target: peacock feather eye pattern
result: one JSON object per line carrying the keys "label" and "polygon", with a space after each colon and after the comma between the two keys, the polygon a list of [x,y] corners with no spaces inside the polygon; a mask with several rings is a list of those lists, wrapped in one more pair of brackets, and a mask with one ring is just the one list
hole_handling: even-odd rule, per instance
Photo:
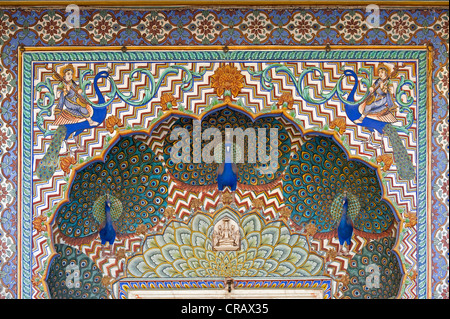
{"label": "peacock feather eye pattern", "polygon": [[[237,140],[233,144],[233,160],[236,164],[238,169],[238,182],[242,188],[249,186],[259,187],[278,180],[284,170],[288,166],[291,148],[291,140],[288,132],[277,118],[268,116],[253,121],[249,116],[240,111],[228,107],[212,111],[201,120],[201,129],[216,128],[222,132],[222,142],[225,141],[225,128],[244,130],[250,128],[254,129],[256,140],[245,138],[243,150]],[[221,157],[217,154],[217,158],[211,163],[202,162],[198,163],[193,163],[195,152],[192,145],[195,140],[178,139],[173,141],[167,133],[164,143],[164,158],[167,168],[178,181],[191,186],[213,186],[217,184],[217,169],[225,157],[225,150],[223,142]],[[171,130],[178,128],[184,128],[190,132],[194,126],[193,119],[185,118],[180,118],[171,126]],[[260,162],[261,156],[268,156],[273,153],[277,159],[274,174],[268,171],[268,163]],[[258,136],[258,128],[266,128],[266,136],[262,139],[265,149],[259,149],[257,144]],[[278,129],[278,139],[271,138],[271,129]],[[176,145],[180,148],[178,152],[171,155],[172,147]],[[201,149],[211,142],[210,140],[202,140]],[[182,149],[190,149],[190,154],[183,157]],[[255,163],[249,161],[249,155],[255,156]],[[257,154],[249,154],[250,149],[255,149]],[[242,163],[237,162],[236,158],[244,158]],[[177,163],[172,160],[173,155]],[[259,157],[258,152],[262,153]]]}
{"label": "peacock feather eye pattern", "polygon": [[51,262],[48,275],[46,281],[49,289],[49,293],[52,299],[106,299],[108,296],[107,290],[103,287],[101,282],[103,275],[93,261],[86,255],[77,249],[64,244],[56,244],[55,247],[57,255]]}
{"label": "peacock feather eye pattern", "polygon": [[105,220],[105,209],[106,193],[110,196],[111,207],[110,212],[118,237],[134,234],[137,225],[142,223],[154,226],[160,219],[163,214],[158,210],[168,196],[168,179],[162,163],[156,159],[155,155],[148,145],[132,136],[127,136],[120,139],[109,151],[105,157],[105,161],[92,163],[77,172],[69,191],[69,201],[58,208],[56,219],[58,230],[67,243],[78,244],[90,242],[96,238],[101,227]]}
{"label": "peacock feather eye pattern", "polygon": [[335,231],[342,214],[342,203],[345,195],[349,202],[348,213],[352,220],[355,233],[364,237],[377,238],[386,236],[395,224],[394,209],[382,198],[382,192],[381,183],[374,169],[361,161],[355,160],[350,160],[340,146],[329,137],[313,136],[304,143],[298,153],[297,161],[292,158],[289,166],[290,176],[283,177],[283,195],[286,200],[286,204],[291,208],[293,219],[299,226],[304,227],[310,223],[314,223],[317,228],[316,238],[330,238],[336,235]]}

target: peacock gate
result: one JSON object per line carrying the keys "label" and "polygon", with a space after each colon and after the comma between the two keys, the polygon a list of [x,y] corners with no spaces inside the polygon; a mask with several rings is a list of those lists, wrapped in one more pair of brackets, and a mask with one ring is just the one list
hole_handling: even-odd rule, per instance
{"label": "peacock gate", "polygon": [[[412,1],[402,10],[378,3],[378,26],[370,19],[366,5],[355,4],[348,8],[320,7],[249,7],[232,5],[228,8],[150,7],[111,9],[102,1],[100,10],[75,5],[75,12],[65,8],[4,8],[0,13],[0,35],[2,50],[0,83],[2,107],[0,133],[2,163],[0,197],[0,298],[64,299],[73,298],[125,299],[138,298],[258,298],[385,299],[448,298],[448,166],[448,90],[448,11],[440,2]],[[68,19],[76,12],[79,20]]]}

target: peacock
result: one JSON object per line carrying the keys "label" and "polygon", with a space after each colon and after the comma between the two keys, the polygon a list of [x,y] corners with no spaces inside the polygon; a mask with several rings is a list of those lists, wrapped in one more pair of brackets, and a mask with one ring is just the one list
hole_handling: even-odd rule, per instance
{"label": "peacock", "polygon": [[[221,192],[227,187],[233,192],[237,189],[260,192],[270,189],[280,183],[282,175],[289,161],[291,143],[288,133],[280,121],[275,117],[264,117],[254,120],[243,112],[228,106],[210,112],[210,113],[201,120],[201,130],[206,133],[208,129],[217,128],[221,133],[220,139],[225,142],[221,144],[221,155],[210,163],[203,161],[196,164],[193,160],[196,150],[183,155],[182,149],[191,149],[189,139],[173,140],[169,134],[165,137],[163,155],[167,169],[171,177],[178,186],[187,191],[206,192],[217,190]],[[277,163],[273,170],[269,171],[271,164],[257,159],[253,162],[249,161],[249,157],[256,148],[257,132],[255,141],[249,138],[242,149],[238,141],[234,142],[226,138],[226,128],[244,130],[251,128],[258,132],[258,128],[265,128],[267,133],[265,137],[257,143],[266,147],[257,148],[261,155],[268,155],[273,147],[277,147]],[[185,116],[176,120],[171,127],[172,131],[178,128],[184,128],[189,132],[193,130],[194,120]],[[212,149],[208,149],[209,139],[201,139],[201,150],[211,155]],[[278,136],[276,140],[270,137],[270,128],[278,129]],[[175,156],[170,154],[176,142],[180,150]],[[242,163],[236,160],[239,156],[243,156]],[[194,138],[202,138],[193,134]],[[183,156],[190,156],[184,159]]]}
{"label": "peacock", "polygon": [[[409,157],[407,151],[398,134],[396,127],[389,122],[378,119],[363,116],[360,111],[358,105],[345,104],[345,111],[348,118],[354,123],[367,129],[372,133],[377,130],[382,135],[387,135],[391,142],[395,160],[397,165],[400,178],[407,180],[411,180],[415,178],[415,170],[410,158]],[[347,100],[350,102],[355,102],[355,95],[358,85],[358,78],[356,74],[353,70],[344,70],[344,76],[350,76],[354,79],[355,83],[351,91],[348,96]]]}
{"label": "peacock", "polygon": [[349,248],[350,251],[351,247],[351,241],[353,233],[353,228],[352,221],[349,215],[347,214],[348,210],[348,200],[346,195],[344,193],[343,203],[342,214],[337,231],[338,235],[339,243],[339,247],[338,252],[339,254],[341,250],[341,246],[344,246],[346,243]]}
{"label": "peacock", "polygon": [[107,241],[108,242],[110,246],[110,253],[111,255],[111,250],[113,250],[112,245],[114,244],[116,237],[116,233],[114,224],[112,220],[111,213],[111,203],[109,197],[109,193],[106,194],[105,207],[105,218],[100,230],[99,234],[101,241],[101,243],[103,248]]}
{"label": "peacock", "polygon": [[[85,120],[80,122],[80,120],[76,118],[72,120],[68,119],[62,124],[58,126],[52,138],[50,145],[41,161],[39,163],[36,170],[36,174],[40,180],[47,181],[52,177],[58,166],[59,162],[60,150],[63,142],[68,140],[71,135],[78,141],[79,135],[86,129],[91,129],[98,126],[105,120],[107,113],[107,106],[100,107],[93,107],[93,113],[91,117],[92,121]],[[105,71],[101,71],[94,77],[94,89],[98,98],[98,104],[104,104],[105,100],[98,86],[98,81],[109,77],[109,73]]]}
{"label": "peacock", "polygon": [[299,151],[292,154],[287,173],[282,177],[284,202],[291,210],[291,219],[299,230],[306,229],[308,224],[314,224],[316,229],[315,238],[329,239],[338,237],[340,244],[346,243],[350,246],[352,235],[358,235],[370,240],[391,236],[395,221],[394,211],[388,202],[382,198],[382,188],[376,170],[361,161],[349,158],[345,151],[329,136],[313,135],[307,135],[304,142]]}
{"label": "peacock", "polygon": [[113,244],[115,239],[127,238],[135,235],[138,226],[142,224],[149,228],[156,226],[164,213],[164,203],[168,195],[169,177],[163,168],[163,164],[144,140],[149,136],[142,137],[141,133],[120,138],[110,149],[105,157],[104,161],[95,161],[76,172],[73,182],[68,191],[68,201],[59,207],[56,214],[56,223],[61,236],[67,244],[78,245],[90,243],[100,235],[101,244],[109,243]]}

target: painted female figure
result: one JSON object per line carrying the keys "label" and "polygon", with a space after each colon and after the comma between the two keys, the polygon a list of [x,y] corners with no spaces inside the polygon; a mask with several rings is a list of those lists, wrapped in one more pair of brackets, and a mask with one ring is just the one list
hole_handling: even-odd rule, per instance
{"label": "painted female figure", "polygon": [[63,68],[58,79],[62,80],[58,86],[57,90],[56,97],[59,98],[58,103],[55,109],[55,114],[57,117],[53,123],[55,125],[62,125],[82,122],[87,120],[91,126],[95,126],[99,124],[91,120],[91,117],[93,113],[93,109],[84,99],[81,95],[82,91],[73,79],[74,73],[74,68],[72,64],[70,64]]}
{"label": "painted female figure", "polygon": [[380,63],[377,69],[378,75],[379,77],[369,89],[370,93],[369,97],[361,104],[359,108],[362,116],[354,122],[358,124],[362,122],[366,116],[384,122],[392,123],[397,121],[397,120],[391,110],[396,107],[394,103],[394,88],[390,80],[390,69],[387,65]]}

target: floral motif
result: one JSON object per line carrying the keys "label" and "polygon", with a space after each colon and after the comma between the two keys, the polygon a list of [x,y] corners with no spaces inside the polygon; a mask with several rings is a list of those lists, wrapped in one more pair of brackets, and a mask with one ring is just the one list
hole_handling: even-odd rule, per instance
{"label": "floral motif", "polygon": [[332,261],[336,258],[338,254],[336,250],[336,249],[333,248],[333,249],[328,250],[326,253],[325,259],[328,263],[328,261]]}
{"label": "floral motif", "polygon": [[194,199],[191,201],[190,208],[194,211],[200,210],[203,204],[201,200],[199,199]]}
{"label": "floral motif", "polygon": [[49,10],[47,14],[43,15],[42,22],[35,25],[34,29],[39,33],[42,40],[50,45],[54,45],[60,43],[64,38],[64,33],[66,29],[67,31],[67,26],[64,22],[66,18],[61,15],[53,10]]}
{"label": "floral motif", "polygon": [[47,220],[47,217],[43,215],[37,216],[39,217],[34,218],[33,223],[33,227],[39,232],[46,231],[46,225],[44,224]]}
{"label": "floral motif", "polygon": [[392,154],[386,153],[388,154],[383,154],[377,157],[376,160],[378,164],[383,163],[382,169],[384,172],[388,171],[393,163],[394,160]]}
{"label": "floral motif", "polygon": [[260,209],[264,208],[264,201],[261,199],[260,198],[256,198],[252,203],[253,207],[257,210],[262,210]]}
{"label": "floral motif", "polygon": [[449,34],[449,15],[447,10],[446,12],[441,14],[439,18],[435,20],[436,22],[433,26],[433,28],[441,39],[446,42],[448,46]]}
{"label": "floral motif", "polygon": [[[296,234],[290,234],[289,229],[280,222],[273,222],[267,225],[259,215],[251,214],[240,218],[233,212],[226,209],[212,217],[199,213],[194,215],[187,224],[173,221],[168,225],[163,235],[149,236],[144,244],[145,250],[129,260],[126,268],[129,276],[138,278],[147,277],[159,278],[176,277],[217,277],[240,276],[250,277],[259,276],[269,277],[278,276],[313,276],[323,272],[323,259],[310,251],[307,241],[304,236]],[[214,251],[211,236],[212,232],[217,221],[221,220],[224,216],[240,222],[241,244],[241,251]]]}
{"label": "floral motif", "polygon": [[436,86],[436,90],[443,96],[447,98],[448,98],[449,88],[449,71],[447,67],[443,65],[438,71],[434,80]]}
{"label": "floral motif", "polygon": [[318,23],[313,24],[314,18],[311,14],[304,11],[300,11],[302,12],[297,13],[292,16],[292,22],[287,27],[293,34],[293,39],[297,42],[304,44],[310,42],[313,38],[319,27]]}
{"label": "floral motif", "polygon": [[407,222],[405,222],[405,227],[414,227],[417,223],[417,217],[415,213],[406,212],[405,214],[404,212],[404,218],[410,220]]}
{"label": "floral motif", "polygon": [[116,126],[116,125],[119,127],[123,126],[123,122],[118,118],[114,115],[112,115],[108,117],[105,122],[106,127],[111,134],[113,133]]}
{"label": "floral motif", "polygon": [[175,211],[175,209],[171,207],[167,207],[164,211],[163,215],[166,219],[167,220],[168,220],[174,217]]}
{"label": "floral motif", "polygon": [[173,106],[177,106],[176,98],[173,95],[169,93],[164,93],[161,97],[161,107],[163,111],[165,111],[172,108]]}
{"label": "floral motif", "polygon": [[[116,259],[119,260],[126,258],[126,253],[124,248],[120,248],[117,252],[116,255]],[[145,225],[144,226],[145,228]]]}
{"label": "floral motif", "polygon": [[217,17],[211,12],[206,10],[196,15],[193,20],[189,27],[190,31],[194,33],[193,34],[197,41],[203,44],[209,44],[214,42],[218,36],[223,27],[218,21]]}
{"label": "floral motif", "polygon": [[280,218],[286,222],[290,218],[292,211],[290,207],[289,206],[285,206],[281,208],[279,214],[280,212]]}
{"label": "floral motif", "polygon": [[146,234],[148,229],[146,225],[145,224],[141,224],[136,227],[136,229],[135,234],[139,236],[140,235],[144,235]]}
{"label": "floral motif", "polygon": [[89,31],[91,31],[92,40],[102,45],[106,45],[110,40],[115,39],[117,33],[120,28],[119,24],[117,24],[116,18],[110,14],[103,10],[97,15],[93,18],[92,22],[87,25],[86,28]]}
{"label": "floral motif", "polygon": [[310,223],[305,226],[306,235],[308,236],[312,236],[313,238],[316,233],[317,231],[317,228],[315,224],[311,223]]}
{"label": "floral motif", "polygon": [[168,38],[169,33],[172,28],[170,24],[166,22],[168,20],[166,16],[159,12],[153,11],[146,15],[143,19],[143,23],[142,23],[136,27],[141,33],[142,37],[144,38],[152,44],[156,44],[164,42]]}
{"label": "floral motif", "polygon": [[257,10],[248,14],[244,19],[242,23],[239,27],[245,37],[251,42],[255,44],[263,43],[268,39],[273,27],[268,21],[270,21],[266,13]]}
{"label": "floral motif", "polygon": [[63,171],[65,174],[69,174],[71,169],[70,170],[71,165],[73,165],[77,163],[77,162],[74,157],[70,156],[65,157],[61,158],[60,162],[60,166]]}
{"label": "floral motif", "polygon": [[111,285],[111,281],[112,282],[114,278],[112,276],[106,275],[108,276],[103,276],[101,280],[101,282],[102,286],[106,288]]}
{"label": "floral motif", "polygon": [[243,87],[243,79],[244,77],[241,73],[235,66],[230,64],[226,64],[218,68],[211,77],[211,85],[215,90],[217,95],[220,96],[224,95],[229,98],[230,93],[234,98],[238,95]]}
{"label": "floral motif", "polygon": [[0,12],[0,45],[3,45],[5,41],[9,40],[10,37],[14,32],[16,28],[15,23],[13,22],[8,14],[2,10]]}
{"label": "floral motif", "polygon": [[341,31],[341,36],[343,40],[351,44],[354,44],[360,42],[364,39],[364,35],[367,28],[366,24],[364,22],[364,17],[361,13],[351,10],[350,12],[342,16],[341,20],[336,26],[337,30]]}
{"label": "floral motif", "polygon": [[229,205],[233,203],[234,199],[234,195],[233,195],[229,192],[227,191],[222,194],[222,201],[224,205]]}
{"label": "floral motif", "polygon": [[330,123],[329,127],[330,129],[334,129],[337,127],[339,130],[339,134],[344,134],[346,130],[346,119],[342,117],[337,117]]}
{"label": "floral motif", "polygon": [[398,44],[402,44],[410,40],[411,37],[415,28],[415,24],[410,15],[402,11],[400,11],[391,15],[387,21],[388,21],[384,28],[388,33],[389,37]]}
{"label": "floral motif", "polygon": [[278,100],[277,102],[277,106],[280,108],[286,108],[290,110],[294,109],[293,108],[294,100],[292,94],[289,92],[284,92]]}

